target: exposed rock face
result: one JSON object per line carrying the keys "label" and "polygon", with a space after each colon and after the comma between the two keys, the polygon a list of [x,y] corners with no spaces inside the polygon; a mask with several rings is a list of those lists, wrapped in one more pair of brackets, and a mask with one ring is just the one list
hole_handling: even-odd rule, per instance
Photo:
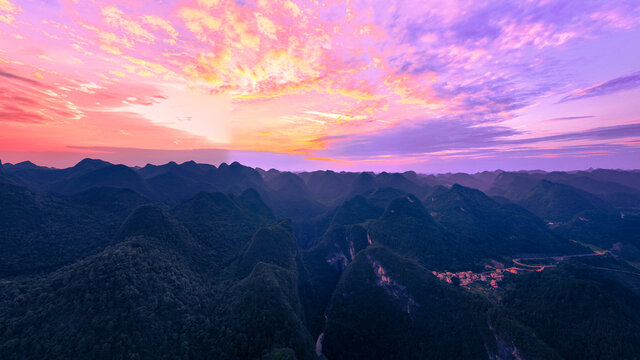
{"label": "exposed rock face", "polygon": [[403,311],[410,315],[411,313],[411,308],[420,306],[420,304],[412,297],[407,293],[407,287],[399,283],[393,279],[391,277],[382,265],[369,255],[367,260],[372,264],[373,270],[377,278],[377,285],[381,286],[389,295],[401,303],[407,305],[403,305]]}

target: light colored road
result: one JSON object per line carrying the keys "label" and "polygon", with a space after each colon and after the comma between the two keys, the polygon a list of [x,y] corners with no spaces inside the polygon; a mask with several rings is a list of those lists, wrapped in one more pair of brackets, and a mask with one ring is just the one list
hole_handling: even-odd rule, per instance
{"label": "light colored road", "polygon": [[[555,261],[561,261],[573,258],[582,257],[597,256],[601,256],[610,252],[607,250],[603,251],[596,251],[593,253],[561,256],[547,257],[537,257],[525,258],[523,260],[547,260],[552,259]],[[531,268],[535,268],[539,271],[543,270],[546,267],[554,267],[558,265],[532,265],[524,264],[520,262],[523,258],[514,258],[512,262],[517,265]],[[625,273],[640,276],[640,273],[624,270],[614,269],[602,267],[587,265],[589,268],[601,270],[611,271]]]}
{"label": "light colored road", "polygon": [[517,258],[512,259],[512,262],[517,265],[522,266],[533,268],[553,267],[557,265],[532,265],[524,264],[519,261],[524,260],[547,260],[562,261],[573,258],[580,257],[601,256],[608,253],[610,251],[606,250],[604,251],[599,251],[591,253],[585,254],[567,255],[563,256],[541,257]]}

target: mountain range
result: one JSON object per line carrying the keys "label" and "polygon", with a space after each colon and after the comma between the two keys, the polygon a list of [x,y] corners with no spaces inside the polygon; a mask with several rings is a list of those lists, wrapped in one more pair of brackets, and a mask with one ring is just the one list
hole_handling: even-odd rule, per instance
{"label": "mountain range", "polygon": [[0,359],[520,359],[640,359],[640,171],[603,169],[568,172],[525,171],[439,174],[314,171],[298,173],[247,167],[236,162],[217,166],[191,162],[130,167],[89,158],[62,170],[25,162],[0,166]]}

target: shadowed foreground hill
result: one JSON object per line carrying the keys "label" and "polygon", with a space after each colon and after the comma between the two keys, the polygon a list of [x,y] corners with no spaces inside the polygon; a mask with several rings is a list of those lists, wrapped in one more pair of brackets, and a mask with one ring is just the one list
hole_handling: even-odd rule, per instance
{"label": "shadowed foreground hill", "polygon": [[640,353],[640,314],[638,310],[640,306],[640,298],[619,284],[604,277],[595,270],[579,264],[568,264],[559,268],[539,273],[530,273],[517,278],[511,278],[504,285],[501,296],[501,303],[512,316],[533,329],[543,341],[556,349],[560,355],[566,359],[585,359],[601,358],[636,359]]}
{"label": "shadowed foreground hill", "polygon": [[[5,342],[0,349],[3,358],[51,358],[56,359],[80,357],[102,359],[121,358],[172,358],[186,355],[200,328],[192,328],[195,323],[206,324],[205,309],[213,307],[208,298],[212,291],[206,280],[201,277],[191,258],[198,250],[187,232],[160,209],[151,207],[137,209],[124,227],[123,240],[99,253],[49,274],[26,281],[19,280],[2,283],[2,300],[0,333],[18,340]],[[144,232],[140,225],[155,225]]]}
{"label": "shadowed foreground hill", "polygon": [[44,168],[31,163],[0,165],[0,359],[226,359],[635,359],[640,352],[640,212],[636,172],[598,170],[589,172],[493,172],[439,175],[331,172],[296,173],[248,168],[238,163],[216,166],[191,162],[134,168],[88,159],[69,169]]}
{"label": "shadowed foreground hill", "polygon": [[[483,302],[474,302],[473,297],[439,280],[425,269],[414,263],[409,262],[383,248],[372,248],[360,253],[349,267],[338,284],[328,312],[328,325],[324,336],[323,351],[328,358],[377,358],[384,359],[401,358],[406,359],[431,358],[436,359],[448,356],[452,358],[486,358],[487,352],[484,346],[490,338],[489,328],[485,324]],[[467,334],[463,338],[450,336],[455,334]],[[360,329],[355,334],[351,329]],[[345,343],[344,338],[351,338]]]}
{"label": "shadowed foreground hill", "polygon": [[[313,341],[301,322],[302,310],[297,292],[296,268],[294,258],[295,246],[291,232],[277,225],[259,230],[239,263],[241,269],[248,269],[249,273],[240,276],[211,274],[210,267],[218,262],[208,255],[207,245],[195,240],[186,228],[157,205],[145,205],[136,209],[128,218],[116,237],[117,244],[108,247],[100,253],[51,273],[26,280],[12,280],[1,283],[0,309],[2,342],[0,349],[1,358],[84,358],[91,359],[136,358],[150,359],[165,358],[255,358],[284,344],[293,349],[300,359],[313,359]],[[255,251],[255,247],[273,245],[273,257]],[[288,251],[277,243],[280,239],[289,241]],[[287,329],[296,321],[297,328]],[[268,242],[265,238],[273,239],[276,243]]]}

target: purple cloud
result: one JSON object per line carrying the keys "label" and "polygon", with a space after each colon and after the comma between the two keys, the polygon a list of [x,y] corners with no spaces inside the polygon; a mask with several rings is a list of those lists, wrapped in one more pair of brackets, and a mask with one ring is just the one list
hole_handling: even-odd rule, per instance
{"label": "purple cloud", "polygon": [[559,102],[564,102],[581,99],[612,94],[620,91],[629,90],[640,87],[640,72],[638,72],[633,74],[616,78],[579,91],[565,97]]}
{"label": "purple cloud", "polygon": [[401,154],[406,155],[410,154],[434,152],[453,149],[467,149],[490,146],[497,143],[502,138],[517,135],[517,131],[507,127],[494,125],[478,126],[474,122],[457,119],[443,119],[424,122],[411,122],[411,124],[403,124],[393,128],[373,134],[363,135],[354,135],[348,139],[334,142],[330,149],[326,150],[328,156],[334,155],[343,156],[371,156],[391,154]]}
{"label": "purple cloud", "polygon": [[633,124],[628,124],[594,128],[589,130],[573,132],[549,136],[531,138],[525,139],[514,140],[503,142],[506,144],[525,144],[549,141],[560,141],[571,140],[588,139],[603,140],[640,137],[640,123],[631,123]]}
{"label": "purple cloud", "polygon": [[588,115],[586,116],[575,116],[561,117],[544,120],[545,121],[550,121],[548,122],[557,121],[563,121],[574,120],[592,118],[597,117],[592,115]]}
{"label": "purple cloud", "polygon": [[467,155],[490,155],[500,153],[500,149],[486,149],[494,147],[508,146],[512,149],[538,143],[588,139],[593,140],[605,140],[640,137],[640,123],[629,124],[595,128],[584,131],[578,131],[549,136],[515,139],[510,138],[523,133],[511,128],[497,125],[484,125],[478,126],[478,122],[464,121],[452,119],[420,122],[409,125],[403,125],[373,134],[355,135],[349,138],[336,141],[329,150],[322,152],[323,156],[333,156],[356,157],[388,155],[405,155],[426,154],[444,151],[457,151],[464,150]]}

